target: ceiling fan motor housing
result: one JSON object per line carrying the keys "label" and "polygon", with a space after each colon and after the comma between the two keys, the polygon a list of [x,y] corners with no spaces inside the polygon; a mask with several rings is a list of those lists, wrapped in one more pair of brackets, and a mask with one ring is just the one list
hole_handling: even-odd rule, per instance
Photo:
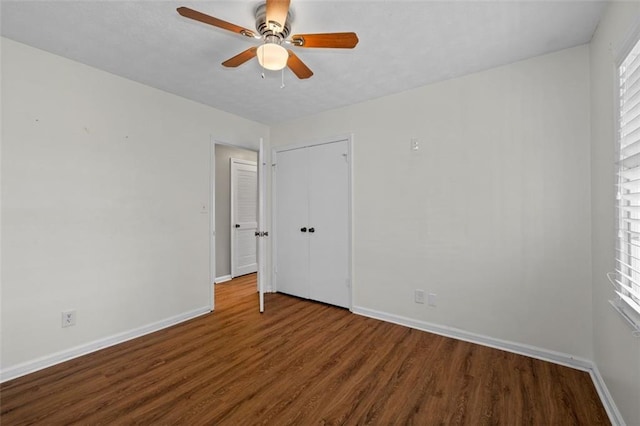
{"label": "ceiling fan motor housing", "polygon": [[264,38],[273,42],[277,42],[276,39],[280,42],[288,37],[291,29],[292,15],[290,9],[288,12],[286,21],[283,27],[277,26],[278,31],[275,30],[266,19],[266,3],[258,6],[255,13],[256,21],[256,29]]}

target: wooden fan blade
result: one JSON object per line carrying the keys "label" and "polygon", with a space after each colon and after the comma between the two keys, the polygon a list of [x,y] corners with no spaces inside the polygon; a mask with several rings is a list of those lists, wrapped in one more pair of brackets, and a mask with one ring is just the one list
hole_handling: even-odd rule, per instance
{"label": "wooden fan blade", "polygon": [[177,12],[182,16],[220,28],[249,37],[255,37],[255,33],[252,31],[247,29],[225,21],[205,14],[186,7],[178,7]]}
{"label": "wooden fan blade", "polygon": [[290,0],[266,0],[266,20],[268,28],[275,32],[281,32],[285,25],[289,9]]}
{"label": "wooden fan blade", "polygon": [[289,57],[287,63],[287,65],[292,71],[299,79],[306,79],[312,76],[313,72],[296,56],[294,52],[288,49]]}
{"label": "wooden fan blade", "polygon": [[222,63],[223,66],[228,67],[236,67],[242,64],[255,57],[257,51],[257,47],[252,47],[231,58]]}
{"label": "wooden fan blade", "polygon": [[305,48],[353,48],[358,44],[359,40],[355,32],[344,32],[342,33],[329,33],[307,34],[301,34],[293,35],[291,38],[293,45]]}

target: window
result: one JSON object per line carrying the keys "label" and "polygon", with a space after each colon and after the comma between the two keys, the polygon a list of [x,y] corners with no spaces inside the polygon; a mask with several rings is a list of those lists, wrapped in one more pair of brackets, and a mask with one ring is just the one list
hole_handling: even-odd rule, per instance
{"label": "window", "polygon": [[619,88],[618,120],[618,154],[616,207],[617,211],[617,231],[615,272],[609,275],[615,288],[617,299],[611,303],[629,322],[635,329],[636,334],[640,333],[640,41],[637,41],[618,66]]}

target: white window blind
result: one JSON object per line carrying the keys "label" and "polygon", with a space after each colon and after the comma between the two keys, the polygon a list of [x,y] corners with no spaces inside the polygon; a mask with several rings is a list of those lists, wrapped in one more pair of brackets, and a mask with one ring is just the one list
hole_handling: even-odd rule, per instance
{"label": "white window blind", "polygon": [[637,42],[619,66],[619,104],[617,189],[617,234],[615,272],[609,276],[618,298],[613,305],[619,310],[636,330],[640,330],[640,42]]}

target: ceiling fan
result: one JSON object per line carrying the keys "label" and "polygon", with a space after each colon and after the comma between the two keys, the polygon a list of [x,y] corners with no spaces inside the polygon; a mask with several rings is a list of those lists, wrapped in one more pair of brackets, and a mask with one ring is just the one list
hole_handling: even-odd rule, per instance
{"label": "ceiling fan", "polygon": [[238,67],[256,56],[261,66],[270,70],[280,70],[288,66],[298,78],[303,79],[310,78],[314,74],[291,49],[283,47],[283,45],[304,48],[354,48],[359,41],[357,35],[353,32],[305,34],[296,34],[289,37],[291,26],[291,13],[289,9],[290,0],[266,0],[266,2],[257,7],[255,14],[257,32],[247,29],[186,7],[178,7],[177,12],[182,16],[233,32],[252,39],[264,41],[262,45],[252,47],[227,60],[221,64],[226,67]]}

